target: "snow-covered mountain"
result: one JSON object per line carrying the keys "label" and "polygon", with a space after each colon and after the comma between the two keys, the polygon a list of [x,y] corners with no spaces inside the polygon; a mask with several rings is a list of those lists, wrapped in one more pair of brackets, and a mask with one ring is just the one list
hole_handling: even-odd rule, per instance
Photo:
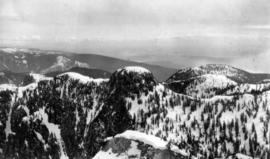
{"label": "snow-covered mountain", "polygon": [[253,89],[248,92],[253,91],[260,88],[256,88],[253,86],[259,86],[259,84],[264,84],[263,88],[264,87],[268,87],[269,85],[268,79],[270,79],[270,74],[260,74],[250,73],[243,70],[232,67],[233,66],[225,65],[209,64],[193,68],[187,68],[181,69],[174,74],[168,79],[167,79],[165,83],[168,87],[176,92],[186,94],[195,97],[212,97],[215,95],[221,95],[228,94],[239,93],[239,90],[244,90],[248,91],[248,88],[253,87]]}
{"label": "snow-covered mountain", "polygon": [[270,75],[268,74],[264,74],[250,73],[246,71],[227,65],[221,64],[206,64],[208,65],[204,65],[197,67],[191,68],[187,68],[181,69],[171,76],[168,80],[169,81],[181,80],[185,80],[199,76],[210,74],[211,75],[221,75],[225,76],[238,83],[256,83],[264,80],[265,79],[269,79],[270,77]]}
{"label": "snow-covered mountain", "polygon": [[[35,78],[40,80],[23,87],[19,87],[7,85],[0,85],[0,130],[0,156],[4,158],[98,158],[106,159],[121,158],[140,158],[144,157],[152,159],[157,158],[240,158],[238,159],[257,158],[267,159],[270,155],[269,143],[270,139],[270,88],[268,82],[246,83],[240,83],[222,74],[202,74],[198,77],[203,79],[202,82],[194,82],[192,89],[197,91],[204,95],[195,96],[188,93],[176,93],[167,86],[157,82],[153,74],[147,69],[136,66],[119,68],[107,79],[97,79],[70,72],[66,72],[53,78]],[[225,85],[223,92],[208,93],[208,86],[219,86],[225,82],[233,86],[227,90]]]}
{"label": "snow-covered mountain", "polygon": [[17,73],[28,73],[30,72],[46,74],[53,72],[61,72],[66,71],[75,67],[84,68],[97,69],[112,73],[118,68],[131,65],[135,65],[145,67],[152,71],[156,77],[159,81],[163,81],[176,71],[175,69],[167,68],[155,65],[150,65],[143,63],[135,62],[127,60],[123,60],[115,58],[100,55],[92,54],[84,54],[67,52],[35,49],[6,48],[0,48],[0,70],[6,70]]}

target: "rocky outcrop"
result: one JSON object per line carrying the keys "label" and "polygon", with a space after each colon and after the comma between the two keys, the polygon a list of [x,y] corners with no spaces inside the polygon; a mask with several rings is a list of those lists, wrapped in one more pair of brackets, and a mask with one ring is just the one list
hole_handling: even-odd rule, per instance
{"label": "rocky outcrop", "polygon": [[[103,150],[99,151],[93,159],[127,159],[125,158],[136,159],[144,158],[151,159],[183,159],[188,157],[186,153],[182,152],[178,149],[173,145],[169,145],[171,144],[166,142],[158,138],[150,135],[146,135],[142,133],[135,131],[127,131],[122,134],[113,138],[108,139],[106,145],[101,149]],[[146,141],[148,137],[152,139],[155,143],[148,142],[151,140]],[[132,137],[127,134],[131,134],[132,132]],[[175,149],[170,149],[173,147]],[[166,145],[163,144],[165,143]]]}

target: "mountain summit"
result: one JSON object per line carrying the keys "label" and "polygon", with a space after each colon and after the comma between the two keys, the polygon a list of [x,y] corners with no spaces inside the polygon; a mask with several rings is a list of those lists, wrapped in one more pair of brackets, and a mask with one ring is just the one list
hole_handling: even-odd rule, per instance
{"label": "mountain summit", "polygon": [[136,66],[130,66],[126,67],[119,69],[113,73],[110,79],[110,82],[109,82],[111,90],[116,91],[119,95],[119,93],[124,92],[127,94],[133,93],[138,94],[140,94],[142,92],[147,92],[151,90],[153,90],[153,88],[157,83],[153,75],[149,70],[142,67]]}

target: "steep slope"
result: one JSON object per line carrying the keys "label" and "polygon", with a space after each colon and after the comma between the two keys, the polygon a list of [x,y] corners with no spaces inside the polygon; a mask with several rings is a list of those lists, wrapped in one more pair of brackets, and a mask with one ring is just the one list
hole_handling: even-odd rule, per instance
{"label": "steep slope", "polygon": [[[130,154],[135,156],[150,153],[149,158],[151,159],[160,154],[175,157],[173,153],[167,153],[167,148],[163,151],[144,138],[150,139],[154,136],[160,139],[164,148],[165,142],[177,148],[170,150],[181,150],[181,156],[186,155],[190,158],[220,158],[249,157],[267,159],[270,155],[269,145],[270,141],[270,107],[269,103],[270,95],[270,87],[264,84],[242,85],[239,89],[233,88],[231,93],[204,98],[196,98],[183,94],[176,93],[165,86],[157,82],[151,72],[144,68],[131,66],[119,69],[112,74],[109,80],[99,80],[72,73],[65,73],[52,79],[35,83],[25,87],[8,91],[1,91],[0,96],[1,105],[0,110],[1,119],[0,134],[0,155],[11,158],[42,158],[83,158],[100,157],[100,155],[110,155],[107,157],[125,157]],[[127,130],[133,130],[132,133],[125,134]],[[260,88],[252,92],[253,88]],[[138,131],[140,135],[136,135]]]}
{"label": "steep slope", "polygon": [[149,65],[144,63],[140,63],[136,62],[98,55],[92,54],[82,54],[66,52],[34,49],[28,49],[6,48],[0,48],[0,70],[8,70],[14,72],[31,72],[47,74],[47,73],[60,71],[61,72],[68,70],[74,67],[87,68],[98,69],[106,71],[112,73],[117,69],[121,67],[132,65],[142,66],[147,68],[153,72],[156,77],[159,81],[163,81],[169,77],[172,73],[176,71],[175,69],[167,68],[155,65]]}

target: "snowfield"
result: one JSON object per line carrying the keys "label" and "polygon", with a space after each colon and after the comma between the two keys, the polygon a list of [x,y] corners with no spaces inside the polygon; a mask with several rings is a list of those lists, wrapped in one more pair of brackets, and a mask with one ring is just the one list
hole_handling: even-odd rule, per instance
{"label": "snowfield", "polygon": [[72,72],[68,72],[58,75],[58,77],[65,76],[65,75],[70,76],[68,77],[74,80],[79,80],[80,82],[85,84],[89,82],[93,82],[99,84],[103,82],[108,82],[109,79],[98,78],[96,79],[86,76],[82,75],[78,73]]}

